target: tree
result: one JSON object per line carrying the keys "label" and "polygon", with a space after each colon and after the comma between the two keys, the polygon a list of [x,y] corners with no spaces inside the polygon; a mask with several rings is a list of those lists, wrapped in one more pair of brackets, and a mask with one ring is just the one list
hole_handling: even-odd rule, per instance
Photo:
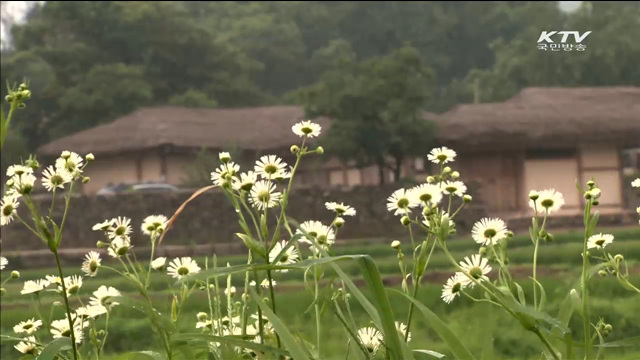
{"label": "tree", "polygon": [[319,82],[301,91],[300,95],[305,106],[305,111],[308,117],[326,116],[332,119],[332,124],[324,141],[328,151],[336,155],[344,161],[355,160],[358,165],[363,166],[374,164],[379,167],[381,183],[384,181],[384,173],[387,168],[393,171],[395,181],[399,181],[403,161],[414,155],[422,154],[433,138],[434,128],[423,116],[424,106],[428,103],[433,91],[433,75],[431,69],[425,65],[418,51],[409,45],[393,51],[390,55],[372,58],[359,63],[345,58],[338,67],[323,74]]}
{"label": "tree", "polygon": [[217,103],[214,99],[210,99],[207,94],[201,91],[190,89],[184,93],[179,95],[173,96],[169,99],[169,104],[174,105],[189,107],[200,108],[213,108],[217,107]]}

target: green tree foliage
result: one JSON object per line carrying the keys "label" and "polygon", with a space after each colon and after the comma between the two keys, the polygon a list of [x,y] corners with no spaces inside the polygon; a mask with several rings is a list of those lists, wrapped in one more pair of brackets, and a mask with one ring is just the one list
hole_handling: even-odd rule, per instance
{"label": "green tree foliage", "polygon": [[[24,24],[12,24],[12,47],[2,53],[2,81],[19,82],[26,76],[32,79],[33,104],[15,127],[31,150],[55,137],[110,121],[140,106],[173,104],[213,107],[236,107],[299,103],[297,90],[325,80],[338,68],[351,72],[349,63],[386,56],[409,44],[428,62],[433,74],[433,91],[424,108],[436,112],[445,111],[459,103],[475,101],[497,101],[507,98],[526,86],[582,86],[640,84],[637,60],[640,56],[638,2],[585,2],[577,12],[563,13],[556,2],[472,1],[453,2],[399,1],[362,2],[296,1],[251,2],[241,1],[207,2],[167,2],[81,1],[77,2],[45,2],[34,7]],[[589,49],[584,52],[560,53],[539,51],[535,44],[541,30],[594,31],[586,40]]]}
{"label": "green tree foliage", "polygon": [[311,117],[326,116],[334,119],[325,143],[327,149],[344,160],[355,160],[360,166],[377,164],[384,182],[383,169],[393,170],[395,182],[399,180],[402,162],[411,156],[423,152],[424,148],[428,147],[434,132],[433,125],[423,119],[423,110],[433,93],[433,71],[423,63],[420,53],[414,48],[407,46],[395,50],[387,56],[371,58],[361,62],[357,62],[345,56],[338,66],[324,74],[319,82],[301,91],[300,95],[304,102],[307,115]]}

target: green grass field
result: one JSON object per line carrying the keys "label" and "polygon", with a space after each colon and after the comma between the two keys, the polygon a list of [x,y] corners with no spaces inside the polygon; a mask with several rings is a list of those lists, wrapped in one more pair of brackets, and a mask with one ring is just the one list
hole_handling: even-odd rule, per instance
{"label": "green grass field", "polygon": [[[486,359],[539,359],[541,355],[536,336],[521,329],[519,324],[497,308],[460,297],[448,306],[440,298],[442,283],[452,272],[447,260],[436,251],[430,263],[427,279],[419,294],[419,300],[439,315],[464,341],[472,352]],[[582,244],[580,231],[557,234],[554,244],[544,244],[539,251],[540,274],[547,293],[548,303],[546,311],[552,315],[557,313],[560,302],[579,278]],[[615,327],[609,341],[640,336],[640,301],[637,295],[620,287],[613,278],[594,278],[591,286],[594,316],[599,316]],[[314,297],[303,288],[301,273],[291,272],[277,275],[276,301],[279,314],[295,335],[299,331],[307,341],[314,342],[315,332],[313,311],[306,312]],[[117,359],[119,354],[127,351],[157,349],[157,342],[145,317],[134,310],[121,305],[115,308],[109,325],[110,331],[106,347],[107,359]],[[18,281],[9,281],[5,286],[7,293],[2,299],[2,334],[13,335],[12,326],[35,315],[29,296],[19,294],[23,281],[54,273],[54,269],[21,270],[22,278]],[[397,282],[399,272],[395,251],[385,244],[355,242],[351,245],[334,246],[334,254],[369,254],[375,259],[380,271],[387,280]],[[632,282],[639,285],[640,227],[625,229],[611,229],[617,240],[607,249],[614,253],[623,253],[632,269]],[[347,335],[329,310],[323,314],[323,354],[325,359],[345,359]],[[510,242],[510,259],[520,277],[519,281],[526,291],[531,291],[531,283],[528,279],[533,248],[528,238],[516,237]],[[414,348],[439,351],[453,358],[444,345],[422,317],[417,315],[412,326],[413,340],[410,345]],[[135,288],[126,280],[103,270],[94,278],[85,278],[81,293],[85,302],[90,294],[101,285],[113,286],[132,296],[136,296]],[[195,332],[196,313],[208,309],[205,292],[196,292],[189,300],[179,322],[179,328],[185,332]],[[154,303],[163,312],[168,312],[170,304],[167,275],[155,272],[152,284]],[[478,250],[476,244],[468,239],[451,240],[449,248],[458,260]],[[639,347],[611,348],[607,354],[609,359],[640,359]],[[390,294],[396,320],[406,322],[408,308],[407,301]],[[48,320],[52,302],[58,299],[52,294],[44,294],[41,298],[41,312]],[[1,359],[17,359],[19,353],[12,348],[13,343],[2,343]],[[353,262],[345,261],[340,263],[343,270],[355,278],[359,278],[359,269]],[[235,266],[247,261],[242,255],[218,258],[220,264],[230,263]],[[368,326],[366,313],[354,304],[354,315],[361,326]],[[581,330],[581,319],[574,315],[571,328]],[[53,308],[53,319],[63,318],[63,308]],[[65,275],[80,274],[80,268],[65,268]],[[235,287],[242,287],[242,277],[233,278]],[[41,329],[39,335],[48,340],[47,331]],[[201,266],[205,263],[203,257],[197,259]],[[325,277],[331,279],[332,275],[328,270]],[[4,270],[3,278],[9,274]]]}

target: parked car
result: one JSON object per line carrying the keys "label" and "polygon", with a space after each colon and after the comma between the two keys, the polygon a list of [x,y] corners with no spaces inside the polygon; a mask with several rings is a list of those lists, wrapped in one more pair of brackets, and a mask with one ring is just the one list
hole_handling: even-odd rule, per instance
{"label": "parked car", "polygon": [[141,193],[154,192],[176,192],[180,190],[175,186],[170,184],[160,183],[119,183],[121,184],[108,185],[98,191],[96,195],[100,197],[110,196],[121,193],[130,193],[137,192]]}

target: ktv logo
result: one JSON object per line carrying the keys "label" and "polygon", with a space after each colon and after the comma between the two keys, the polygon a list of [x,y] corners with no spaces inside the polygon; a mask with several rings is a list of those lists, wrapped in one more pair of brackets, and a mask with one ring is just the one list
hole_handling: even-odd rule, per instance
{"label": "ktv logo", "polygon": [[[572,51],[574,48],[578,51],[585,51],[587,46],[581,43],[593,32],[591,31],[587,31],[582,34],[577,31],[542,31],[537,42],[538,49],[546,51],[548,50],[555,51]],[[573,36],[574,43],[569,43],[570,36]],[[557,41],[560,36],[559,42],[554,42],[554,37]]]}

